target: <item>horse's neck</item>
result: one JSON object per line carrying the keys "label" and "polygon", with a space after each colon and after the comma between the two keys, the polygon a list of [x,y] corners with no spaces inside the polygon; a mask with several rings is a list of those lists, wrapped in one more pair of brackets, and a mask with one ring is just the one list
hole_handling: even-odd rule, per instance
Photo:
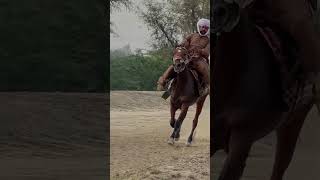
{"label": "horse's neck", "polygon": [[177,83],[181,83],[181,84],[185,85],[187,81],[189,81],[190,78],[188,77],[190,73],[189,69],[187,68],[181,72],[177,74]]}
{"label": "horse's neck", "polygon": [[183,87],[184,89],[189,88],[194,88],[194,81],[193,76],[192,74],[188,68],[185,69],[185,70],[179,73],[178,72],[177,79],[177,87]]}

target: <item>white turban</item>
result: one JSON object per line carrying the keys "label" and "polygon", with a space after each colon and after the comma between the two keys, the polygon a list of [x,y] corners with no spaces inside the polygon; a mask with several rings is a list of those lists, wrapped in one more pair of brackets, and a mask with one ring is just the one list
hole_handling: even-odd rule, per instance
{"label": "white turban", "polygon": [[[197,28],[198,32],[201,36],[205,36],[209,34],[210,25],[210,21],[207,19],[201,18],[203,19],[200,19],[197,23]],[[209,27],[208,32],[207,30],[206,34],[202,35],[200,32],[199,26],[205,26]]]}

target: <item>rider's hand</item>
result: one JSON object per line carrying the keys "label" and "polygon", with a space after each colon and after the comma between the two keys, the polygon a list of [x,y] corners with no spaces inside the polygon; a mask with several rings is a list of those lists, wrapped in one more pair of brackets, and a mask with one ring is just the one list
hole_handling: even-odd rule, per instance
{"label": "rider's hand", "polygon": [[201,55],[202,52],[201,49],[194,49],[193,51],[193,55],[198,55],[196,56]]}

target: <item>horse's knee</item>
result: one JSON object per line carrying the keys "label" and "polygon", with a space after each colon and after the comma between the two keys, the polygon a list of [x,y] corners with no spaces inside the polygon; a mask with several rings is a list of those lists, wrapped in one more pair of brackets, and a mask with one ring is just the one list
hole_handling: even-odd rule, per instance
{"label": "horse's knee", "polygon": [[170,125],[173,129],[175,126],[175,120],[174,119],[170,119]]}

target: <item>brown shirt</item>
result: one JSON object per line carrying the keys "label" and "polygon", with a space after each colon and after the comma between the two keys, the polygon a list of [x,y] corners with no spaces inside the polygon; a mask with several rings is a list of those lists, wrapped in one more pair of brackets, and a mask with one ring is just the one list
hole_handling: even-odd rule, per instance
{"label": "brown shirt", "polygon": [[179,45],[186,47],[188,50],[199,49],[199,54],[200,52],[201,56],[207,59],[208,59],[210,52],[210,38],[207,36],[201,36],[197,33],[193,33],[189,35],[185,38],[185,40]]}

